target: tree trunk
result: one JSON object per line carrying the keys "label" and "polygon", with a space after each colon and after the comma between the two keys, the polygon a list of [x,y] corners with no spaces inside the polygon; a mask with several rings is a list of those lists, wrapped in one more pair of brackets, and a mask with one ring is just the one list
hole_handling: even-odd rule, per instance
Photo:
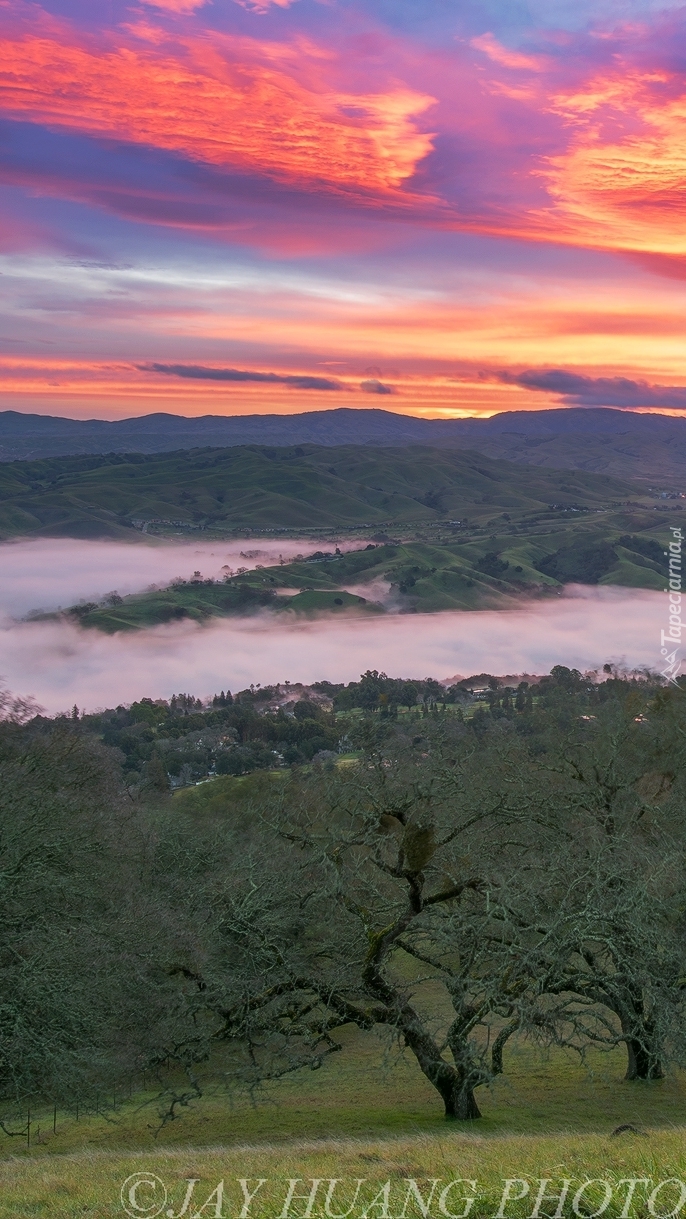
{"label": "tree trunk", "polygon": [[646,1046],[642,1041],[635,1039],[627,1039],[626,1045],[628,1058],[627,1069],[624,1080],[654,1080],[663,1078],[663,1070],[659,1055]]}
{"label": "tree trunk", "polygon": [[440,1057],[435,1063],[424,1063],[418,1056],[418,1061],[423,1073],[441,1095],[444,1105],[446,1120],[473,1120],[482,1117],[474,1093],[475,1083]]}
{"label": "tree trunk", "polygon": [[476,1101],[473,1088],[465,1083],[455,1083],[451,1090],[442,1091],[445,1108],[445,1118],[451,1120],[474,1120],[482,1117]]}
{"label": "tree trunk", "polygon": [[627,1006],[619,1013],[627,1051],[627,1068],[624,1080],[654,1080],[663,1078],[663,1072],[659,1045],[653,1020],[646,1016],[642,999],[632,996]]}
{"label": "tree trunk", "polygon": [[514,1020],[500,1031],[493,1044],[491,1056],[491,1070],[493,1075],[503,1074],[503,1054],[504,1048],[508,1040],[517,1030],[519,1026],[519,1022]]}
{"label": "tree trunk", "polygon": [[406,1022],[403,1032],[406,1043],[413,1053],[423,1074],[439,1093],[444,1103],[446,1120],[472,1120],[482,1117],[473,1092],[480,1080],[473,1072],[465,1071],[447,1062],[431,1037],[423,1028],[418,1018],[408,1004],[402,1013],[413,1017]]}

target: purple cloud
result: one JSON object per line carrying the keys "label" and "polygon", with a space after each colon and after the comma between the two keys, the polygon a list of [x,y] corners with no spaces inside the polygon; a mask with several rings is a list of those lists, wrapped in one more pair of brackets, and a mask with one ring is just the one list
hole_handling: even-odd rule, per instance
{"label": "purple cloud", "polygon": [[196,380],[204,380],[226,382],[251,382],[281,384],[300,389],[325,390],[338,391],[342,389],[340,383],[327,378],[305,375],[285,375],[227,368],[219,368],[197,365],[150,363],[136,366],[139,371],[152,372]]}
{"label": "purple cloud", "polygon": [[498,374],[498,380],[507,384],[514,384],[529,389],[556,393],[561,395],[563,403],[570,406],[631,408],[648,407],[686,409],[686,386],[661,386],[622,377],[606,378],[593,378],[558,369],[543,370],[528,370],[519,374],[513,374],[505,371]]}
{"label": "purple cloud", "polygon": [[377,379],[368,379],[360,383],[360,389],[365,393],[381,395],[388,395],[395,392],[392,387],[383,383]]}

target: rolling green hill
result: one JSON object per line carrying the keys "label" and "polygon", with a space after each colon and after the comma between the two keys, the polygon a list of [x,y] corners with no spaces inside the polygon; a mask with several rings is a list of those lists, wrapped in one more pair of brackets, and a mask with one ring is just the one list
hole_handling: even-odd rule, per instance
{"label": "rolling green hill", "polygon": [[[163,590],[131,595],[123,598],[109,596],[101,604],[91,603],[79,604],[67,611],[67,615],[84,627],[95,628],[111,634],[125,630],[139,629],[186,619],[201,622],[213,617],[246,616],[266,609],[274,613],[288,612],[308,617],[350,611],[370,613],[383,612],[380,605],[362,596],[350,594],[334,586],[327,589],[313,589],[305,583],[302,591],[287,597],[277,596],[268,579],[262,581],[259,577],[250,583],[244,578],[219,582],[196,580],[177,582]],[[32,620],[42,620],[62,616],[53,614],[32,615]]]}
{"label": "rolling green hill", "polygon": [[480,524],[505,513],[512,521],[553,506],[596,510],[640,500],[643,493],[629,482],[589,473],[527,468],[476,454],[422,447],[377,449],[362,446],[269,448],[252,445],[226,449],[207,449],[148,455],[59,458],[0,464],[0,539],[22,536],[129,537],[136,527],[157,533],[199,528],[218,532],[331,529],[371,526],[425,526],[437,522]]}
{"label": "rolling green hill", "polygon": [[502,520],[497,534],[477,528],[442,537],[407,538],[368,544],[347,553],[317,552],[299,561],[254,570],[219,582],[199,579],[177,581],[166,589],[76,606],[66,612],[81,625],[112,633],[186,619],[202,622],[211,617],[262,612],[315,616],[324,613],[404,613],[513,607],[518,598],[553,594],[567,583],[614,585],[659,590],[665,585],[663,548],[668,536],[669,515],[652,511],[619,509],[589,513],[539,515],[518,527]]}
{"label": "rolling green hill", "polygon": [[315,563],[306,561],[250,572],[245,578],[254,590],[284,587],[331,589],[349,586],[355,589],[369,585],[378,590],[380,580],[391,586],[385,600],[390,609],[403,612],[432,612],[451,609],[471,609],[500,606],[524,595],[550,593],[568,583],[614,585],[660,590],[665,586],[663,547],[667,538],[667,519],[658,513],[620,510],[578,516],[570,521],[564,512],[517,527],[502,521],[496,534],[475,530],[461,537],[398,541],[396,545],[383,544]]}

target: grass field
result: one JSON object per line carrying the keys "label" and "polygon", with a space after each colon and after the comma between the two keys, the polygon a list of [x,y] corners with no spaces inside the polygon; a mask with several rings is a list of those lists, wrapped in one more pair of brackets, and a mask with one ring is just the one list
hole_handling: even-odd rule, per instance
{"label": "grass field", "polygon": [[[446,1128],[440,1099],[423,1077],[411,1056],[399,1055],[375,1035],[350,1028],[337,1035],[344,1048],[316,1072],[307,1070],[265,1086],[253,1100],[230,1095],[224,1085],[220,1059],[198,1073],[204,1095],[161,1129],[159,1091],[148,1077],[145,1090],[114,1098],[99,1096],[100,1116],[82,1109],[78,1123],[73,1112],[58,1112],[57,1133],[52,1135],[53,1108],[32,1115],[31,1155],[90,1149],[104,1150],[184,1146],[188,1144],[270,1143],[297,1138],[363,1138],[438,1133]],[[619,1125],[629,1123],[642,1127],[669,1127],[686,1122],[686,1080],[672,1076],[650,1083],[624,1083],[622,1052],[591,1055],[586,1066],[557,1052],[550,1060],[531,1047],[515,1046],[506,1059],[506,1073],[478,1095],[483,1116],[472,1128],[482,1138],[518,1134],[540,1134],[569,1131],[609,1133]],[[2,1137],[5,1153],[25,1155],[24,1142]]]}
{"label": "grass field", "polygon": [[[329,1179],[339,1180],[332,1198],[342,1215],[355,1197],[356,1180],[363,1181],[353,1215],[362,1217],[373,1199],[381,1197],[369,1216],[383,1216],[383,1186],[389,1181],[387,1219],[404,1214],[409,1219],[422,1215],[407,1180],[413,1178],[424,1200],[428,1197],[432,1178],[439,1181],[430,1215],[439,1215],[440,1192],[454,1178],[474,1183],[452,1191],[444,1201],[455,1216],[464,1214],[460,1197],[476,1197],[469,1213],[476,1219],[497,1214],[508,1177],[524,1182],[510,1187],[512,1199],[503,1211],[507,1219],[530,1217],[543,1178],[549,1179],[549,1194],[559,1193],[566,1177],[571,1183],[563,1214],[571,1214],[575,1192],[588,1180],[607,1181],[612,1192],[604,1215],[616,1219],[623,1214],[627,1195],[626,1178],[645,1179],[650,1184],[638,1186],[628,1216],[646,1216],[645,1198],[658,1182],[686,1177],[686,1156],[682,1131],[650,1131],[646,1137],[566,1134],[485,1139],[463,1132],[369,1140],[299,1141],[282,1145],[201,1148],[123,1153],[91,1152],[0,1164],[0,1216],[4,1219],[27,1219],[34,1216],[58,1216],[62,1219],[98,1219],[125,1214],[121,1188],[135,1176],[157,1176],[153,1189],[135,1195],[142,1215],[180,1216],[192,1180],[191,1205],[184,1214],[239,1216],[245,1199],[239,1180],[243,1179],[250,1194],[264,1181],[248,1212],[250,1219],[275,1219],[282,1215],[290,1178],[298,1180],[297,1190],[307,1194],[315,1177],[325,1182],[318,1190],[311,1217],[322,1215]],[[603,1188],[596,1185],[584,1191],[576,1213],[590,1215],[606,1198]],[[655,1200],[658,1215],[668,1214],[681,1194],[678,1186],[666,1187]],[[305,1214],[306,1200],[295,1201],[287,1214],[294,1219]],[[223,1208],[218,1211],[216,1189],[223,1180]],[[541,1217],[555,1213],[556,1200],[539,1212]],[[527,1188],[524,1201],[515,1200]]]}
{"label": "grass field", "polygon": [[[154,1188],[136,1195],[142,1214],[180,1215],[192,1180],[191,1203],[186,1215],[240,1215],[244,1201],[241,1178],[250,1194],[264,1181],[248,1212],[250,1219],[277,1219],[282,1213],[290,1179],[298,1179],[297,1190],[307,1194],[315,1177],[324,1181],[310,1215],[321,1216],[329,1180],[338,1179],[334,1200],[344,1210],[355,1197],[356,1180],[363,1181],[353,1215],[362,1217],[374,1198],[382,1197],[368,1215],[383,1216],[383,1189],[387,1181],[388,1219],[403,1214],[409,1219],[422,1215],[407,1180],[413,1178],[424,1200],[429,1194],[432,1179],[439,1179],[435,1199],[452,1179],[471,1182],[444,1199],[455,1216],[464,1213],[460,1197],[476,1197],[469,1213],[477,1219],[498,1214],[507,1178],[523,1182],[509,1187],[512,1199],[503,1212],[507,1219],[529,1218],[543,1177],[549,1179],[549,1194],[559,1193],[566,1177],[571,1184],[563,1214],[571,1214],[575,1191],[588,1180],[608,1181],[611,1192],[607,1217],[646,1215],[645,1198],[659,1182],[686,1177],[683,1132],[650,1130],[647,1137],[566,1134],[485,1139],[461,1132],[372,1140],[299,1141],[279,1146],[208,1147],[133,1153],[78,1153],[47,1160],[19,1161],[0,1164],[0,1216],[15,1219],[39,1215],[96,1219],[125,1214],[122,1196],[134,1176],[157,1176]],[[596,1184],[583,1192],[576,1214],[591,1215],[607,1196]],[[681,1194],[678,1186],[667,1186],[655,1200],[658,1215],[668,1214]],[[626,1213],[627,1177],[647,1180],[634,1194],[634,1205]],[[294,1201],[288,1216],[304,1216],[306,1200]],[[223,1207],[218,1211],[216,1188],[223,1181]],[[557,1200],[538,1214],[552,1215]],[[442,1214],[435,1201],[428,1214]],[[524,1201],[515,1200],[526,1189]]]}
{"label": "grass field", "polygon": [[[101,1116],[57,1113],[57,1132],[53,1135],[53,1111],[32,1115],[33,1141],[29,1151],[21,1140],[3,1138],[4,1163],[0,1164],[0,1216],[107,1216],[123,1213],[119,1196],[121,1183],[134,1172],[155,1172],[167,1186],[172,1214],[180,1213],[188,1176],[200,1179],[188,1214],[194,1214],[223,1177],[226,1191],[223,1214],[238,1215],[239,1178],[268,1178],[256,1219],[281,1215],[288,1178],[366,1178],[367,1202],[390,1179],[392,1205],[387,1219],[400,1213],[407,1178],[416,1178],[425,1195],[429,1178],[473,1178],[480,1183],[472,1215],[495,1215],[504,1178],[603,1179],[686,1177],[686,1147],[683,1128],[686,1092],[683,1079],[670,1078],[650,1084],[622,1082],[622,1054],[595,1055],[586,1067],[560,1053],[547,1060],[529,1046],[515,1046],[510,1052],[506,1073],[491,1090],[479,1090],[484,1119],[474,1124],[446,1125],[434,1095],[411,1059],[388,1053],[374,1035],[345,1030],[344,1049],[316,1073],[308,1071],[269,1086],[253,1106],[247,1099],[229,1101],[216,1068],[204,1081],[205,1095],[160,1131],[156,1091],[138,1092],[115,1107],[101,1097]],[[530,1216],[537,1181],[524,1201],[507,1205],[506,1216]],[[645,1133],[612,1135],[617,1126],[628,1124]],[[605,1212],[621,1215],[620,1194]],[[674,1205],[666,1193],[659,1206],[665,1211]],[[591,1192],[581,1213],[593,1212]],[[304,1201],[290,1213],[303,1216]],[[214,1202],[204,1213],[215,1214]],[[420,1211],[409,1208],[406,1219]],[[639,1206],[631,1214],[647,1213]]]}

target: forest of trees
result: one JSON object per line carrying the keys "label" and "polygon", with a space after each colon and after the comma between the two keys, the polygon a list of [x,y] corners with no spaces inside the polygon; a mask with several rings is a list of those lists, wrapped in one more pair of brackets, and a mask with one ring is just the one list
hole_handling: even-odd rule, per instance
{"label": "forest of trees", "polygon": [[[289,711],[257,712],[264,691],[217,695],[209,707],[186,694],[163,704],[149,700],[100,715],[46,718],[20,699],[0,699],[0,759],[3,795],[0,847],[0,1122],[40,1099],[68,1104],[92,1088],[111,1086],[134,1072],[186,1071],[190,1097],[199,1087],[195,1070],[221,1050],[226,1087],[242,1089],[305,1067],[328,1069],[343,1026],[378,1030],[413,1056],[448,1118],[477,1119],[480,1089],[506,1070],[511,1038],[587,1051],[622,1047],[628,1079],[654,1080],[686,1063],[684,1000],[686,989],[686,826],[683,815],[686,714],[685,690],[613,675],[595,683],[559,666],[535,688],[502,689],[494,679],[476,708],[463,683],[447,705],[426,682],[415,683],[420,715],[395,715],[404,684],[372,671],[351,687],[319,691],[360,708],[353,716],[298,698]],[[266,761],[245,779],[218,778],[211,810],[171,794],[159,744],[133,769],[121,735],[163,724],[168,740],[182,721],[192,734],[223,733],[231,749],[261,745]],[[273,768],[274,741],[298,751],[290,763]],[[347,760],[335,761],[344,735]]]}
{"label": "forest of trees", "polygon": [[371,669],[357,681],[348,684],[319,681],[310,686],[255,686],[233,693],[224,690],[205,701],[183,692],[168,700],[145,698],[128,706],[120,706],[84,716],[75,707],[71,719],[80,720],[82,730],[96,734],[103,743],[120,751],[127,783],[148,786],[153,779],[158,787],[187,785],[215,774],[243,775],[255,770],[305,764],[322,754],[340,750],[347,729],[336,713],[346,711],[378,712],[383,716],[396,716],[399,708],[427,712],[472,705],[471,691],[491,683],[485,698],[493,717],[532,707],[532,691],[524,681],[514,689],[487,674],[480,674],[446,687],[435,679],[395,679]]}

